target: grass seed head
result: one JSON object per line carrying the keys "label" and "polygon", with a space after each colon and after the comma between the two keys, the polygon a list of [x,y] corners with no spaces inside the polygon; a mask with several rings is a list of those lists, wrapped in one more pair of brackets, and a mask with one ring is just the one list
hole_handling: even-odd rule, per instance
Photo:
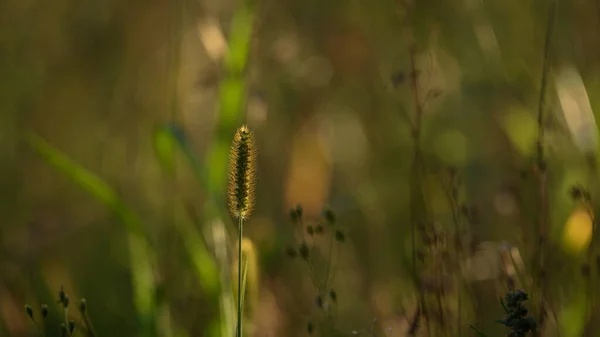
{"label": "grass seed head", "polygon": [[230,214],[235,218],[240,218],[247,221],[251,213],[254,205],[256,158],[256,147],[253,134],[245,124],[236,131],[230,151],[228,197]]}

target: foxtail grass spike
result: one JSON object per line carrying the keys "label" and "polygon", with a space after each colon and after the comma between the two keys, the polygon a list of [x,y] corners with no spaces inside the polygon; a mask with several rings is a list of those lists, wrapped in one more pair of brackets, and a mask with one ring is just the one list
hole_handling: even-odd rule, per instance
{"label": "foxtail grass spike", "polygon": [[254,202],[254,198],[256,159],[256,148],[253,134],[248,127],[244,125],[236,131],[230,151],[229,174],[229,180],[228,193],[229,207],[231,214],[234,218],[241,218],[241,220],[247,220],[251,214]]}

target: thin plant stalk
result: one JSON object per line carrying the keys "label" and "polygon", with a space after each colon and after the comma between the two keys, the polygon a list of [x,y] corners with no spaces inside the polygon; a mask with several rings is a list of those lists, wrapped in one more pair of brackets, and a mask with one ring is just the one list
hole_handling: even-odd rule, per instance
{"label": "thin plant stalk", "polygon": [[[545,315],[545,297],[546,293],[545,266],[545,249],[548,232],[548,197],[547,174],[547,164],[544,149],[545,136],[544,121],[545,100],[550,58],[550,46],[555,16],[556,4],[554,1],[550,7],[547,25],[544,49],[542,74],[538,106],[537,122],[538,124],[537,154],[536,163],[538,171],[538,190],[539,206],[538,233],[539,237],[538,242],[538,250],[537,254],[539,271],[538,275],[539,293],[539,310],[538,323],[542,326]],[[535,332],[538,337],[540,332]]]}
{"label": "thin plant stalk", "polygon": [[239,232],[238,245],[238,283],[237,302],[238,306],[237,311],[237,337],[242,337],[242,249],[243,227],[243,217],[239,216],[239,224],[238,228]]}

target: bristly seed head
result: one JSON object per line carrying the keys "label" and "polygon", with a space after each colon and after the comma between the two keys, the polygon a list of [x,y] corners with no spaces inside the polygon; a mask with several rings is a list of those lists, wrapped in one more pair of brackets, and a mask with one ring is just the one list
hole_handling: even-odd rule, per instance
{"label": "bristly seed head", "polygon": [[247,220],[251,214],[254,203],[254,198],[256,159],[256,148],[253,134],[245,124],[236,131],[230,151],[229,172],[229,182],[228,191],[229,207],[231,214],[234,218],[240,218],[243,220]]}

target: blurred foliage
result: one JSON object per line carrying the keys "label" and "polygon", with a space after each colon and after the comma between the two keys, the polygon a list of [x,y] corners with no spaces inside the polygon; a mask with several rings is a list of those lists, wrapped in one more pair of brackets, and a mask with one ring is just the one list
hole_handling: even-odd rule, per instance
{"label": "blurred foliage", "polygon": [[[596,1],[506,0],[420,1],[187,1],[42,1],[2,0],[0,6],[0,336],[35,336],[38,332],[23,308],[28,302],[38,323],[47,325],[47,336],[59,336],[60,313],[57,292],[62,285],[75,303],[84,296],[97,336],[232,336],[235,329],[236,230],[226,210],[227,155],[234,130],[246,122],[255,132],[259,149],[256,210],[246,224],[244,244],[250,255],[244,332],[249,336],[364,335],[389,336],[476,336],[469,323],[489,336],[502,336],[507,330],[495,321],[505,316],[498,301],[513,286],[527,290],[532,317],[545,313],[540,336],[597,336],[600,329],[600,302],[597,294],[600,266],[596,222],[600,192],[598,174],[598,126],[595,119],[600,107],[600,3]],[[541,86],[550,3],[556,3],[546,87]],[[547,237],[540,238],[541,195],[547,199]],[[302,204],[302,225],[299,231],[288,210]],[[544,119],[538,120],[540,90],[545,90]],[[544,171],[535,159],[541,144],[545,154]],[[50,315],[41,322],[39,307],[48,304]],[[325,272],[326,290],[313,275]],[[325,238],[343,238],[335,248]],[[543,245],[544,268],[539,266],[539,251]]]}

